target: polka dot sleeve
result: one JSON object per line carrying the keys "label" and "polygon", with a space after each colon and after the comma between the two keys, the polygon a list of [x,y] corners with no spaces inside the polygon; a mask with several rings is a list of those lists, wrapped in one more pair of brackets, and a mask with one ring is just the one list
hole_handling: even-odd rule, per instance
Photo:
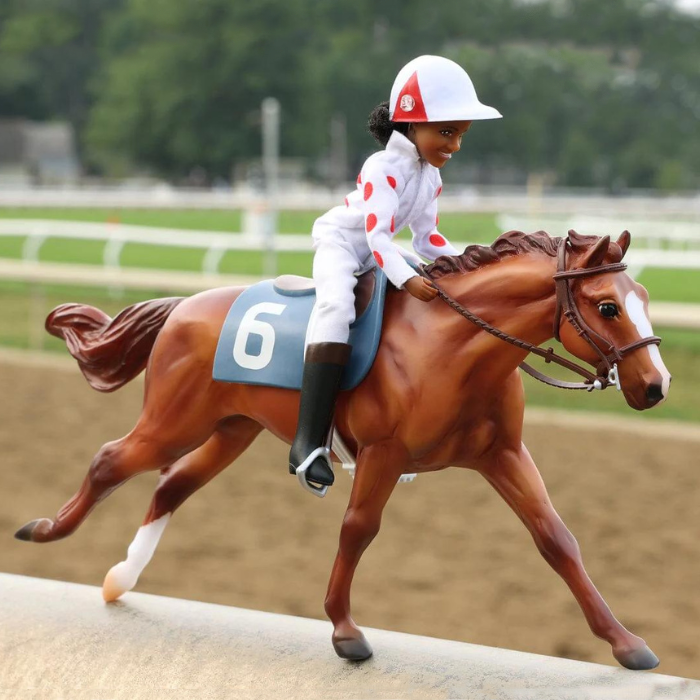
{"label": "polka dot sleeve", "polygon": [[363,168],[357,188],[362,192],[361,206],[365,219],[365,230],[369,247],[377,264],[397,288],[402,288],[406,281],[417,274],[409,265],[393,243],[392,239],[396,232],[395,219],[399,206],[399,197],[397,192],[403,187],[399,173],[390,172],[392,165],[377,160],[369,160]]}
{"label": "polka dot sleeve", "polygon": [[413,246],[417,253],[431,261],[442,255],[457,255],[458,251],[437,229],[439,221],[438,212],[438,198],[442,188],[439,184],[434,196],[424,211],[415,218],[409,225],[413,235]]}

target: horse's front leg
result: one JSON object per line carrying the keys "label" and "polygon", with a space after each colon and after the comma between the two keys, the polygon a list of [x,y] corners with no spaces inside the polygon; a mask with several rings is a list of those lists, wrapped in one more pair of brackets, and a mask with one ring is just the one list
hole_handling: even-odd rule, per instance
{"label": "horse's front leg", "polygon": [[362,633],[351,618],[350,605],[350,589],[353,576],[360,557],[379,531],[383,510],[408,460],[405,447],[397,439],[380,443],[364,448],[359,455],[350,501],[341,528],[339,548],[332,572],[325,602],[325,609],[334,626],[332,640],[335,651],[342,658],[353,660],[363,660],[371,656],[372,650]]}
{"label": "horse's front leg", "polygon": [[503,449],[481,472],[522,520],[532,535],[540,552],[553,569],[564,579],[577,600],[593,633],[611,644],[614,657],[626,668],[640,670],[655,668],[659,662],[657,657],[647,646],[644,640],[628,631],[614,616],[585,571],[578,544],[551,504],[545,487],[537,468],[525,446],[521,444],[520,449]]}

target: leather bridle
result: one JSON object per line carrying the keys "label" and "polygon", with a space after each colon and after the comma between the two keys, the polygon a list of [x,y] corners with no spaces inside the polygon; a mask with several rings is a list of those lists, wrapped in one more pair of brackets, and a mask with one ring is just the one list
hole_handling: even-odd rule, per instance
{"label": "leather bridle", "polygon": [[418,272],[431,281],[444,301],[463,316],[487,332],[520,348],[544,358],[546,363],[553,362],[584,376],[586,382],[566,382],[545,375],[524,362],[519,365],[527,373],[536,379],[554,387],[566,389],[604,389],[613,384],[620,388],[616,365],[628,354],[650,344],[660,344],[661,340],[658,336],[646,337],[617,349],[610,341],[596,332],[586,323],[578,309],[572,292],[572,280],[607,273],[624,271],[628,266],[623,263],[612,263],[589,268],[566,270],[566,251],[571,244],[568,236],[559,240],[557,255],[557,271],[554,275],[556,294],[556,308],[554,318],[554,338],[561,343],[559,331],[562,315],[572,326],[580,337],[592,347],[600,359],[595,374],[584,367],[556,354],[551,347],[546,350],[501,331],[466,309],[444,292],[422,268]]}

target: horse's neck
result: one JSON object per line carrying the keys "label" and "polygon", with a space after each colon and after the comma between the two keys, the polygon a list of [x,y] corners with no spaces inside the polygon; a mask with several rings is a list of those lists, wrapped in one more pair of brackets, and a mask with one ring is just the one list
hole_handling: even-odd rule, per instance
{"label": "horse's neck", "polygon": [[[536,345],[543,343],[553,336],[552,325],[555,307],[555,287],[553,279],[556,264],[553,258],[538,256],[521,255],[511,257],[471,272],[452,275],[436,282],[463,306],[496,328],[512,336]],[[441,342],[447,343],[456,348],[464,347],[466,353],[473,353],[473,348],[466,347],[465,340],[475,339],[478,332],[477,327],[465,328],[466,321],[455,311],[448,307],[450,317],[442,331]],[[514,368],[522,359],[524,351],[495,337],[479,335],[479,346],[492,355],[496,353],[505,364],[510,354]]]}

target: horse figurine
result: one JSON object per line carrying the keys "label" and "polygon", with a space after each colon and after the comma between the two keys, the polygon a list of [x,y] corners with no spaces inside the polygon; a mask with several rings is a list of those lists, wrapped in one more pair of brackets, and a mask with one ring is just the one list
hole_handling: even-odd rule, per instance
{"label": "horse figurine", "polygon": [[[424,269],[451,304],[436,299],[427,304],[395,289],[387,290],[381,339],[371,370],[356,388],[339,394],[334,429],[356,462],[356,472],[324,606],[333,625],[332,644],[340,657],[357,661],[371,657],[372,649],[350,615],[350,587],[359,558],[380,530],[382,511],[402,475],[460,467],[479,471],[527,526],[541,554],[571,589],[593,633],[611,644],[613,656],[628,669],[652,669],[659,661],[641,638],[631,633],[615,618],[586,573],[577,543],[554,509],[537,468],[522,441],[524,394],[518,367],[532,349],[556,336],[573,356],[602,369],[588,388],[617,382],[628,404],[636,410],[648,409],[666,399],[671,378],[661,358],[648,316],[648,292],[624,273],[622,260],[631,240],[626,230],[617,241],[570,232],[566,239],[511,231],[500,236],[491,246],[469,246],[461,256],[444,256]],[[290,444],[296,427],[300,393],[288,389],[213,381],[211,366],[226,313],[245,287],[212,289],[186,298],[150,300],[127,308],[112,320],[96,308],[70,304],[59,307],[47,318],[47,330],[64,338],[90,384],[99,391],[114,391],[147,367],[143,410],[131,433],[100,448],[81,487],[54,518],[33,520],[16,532],[19,539],[47,543],[72,534],[98,502],[131,477],[148,470],[160,470],[161,476],[142,527],[128,550],[128,558],[110,569],[103,586],[104,599],[111,602],[135,586],[173,512],[191,495],[241,455],[264,428]],[[467,307],[488,332],[461,317]]]}

